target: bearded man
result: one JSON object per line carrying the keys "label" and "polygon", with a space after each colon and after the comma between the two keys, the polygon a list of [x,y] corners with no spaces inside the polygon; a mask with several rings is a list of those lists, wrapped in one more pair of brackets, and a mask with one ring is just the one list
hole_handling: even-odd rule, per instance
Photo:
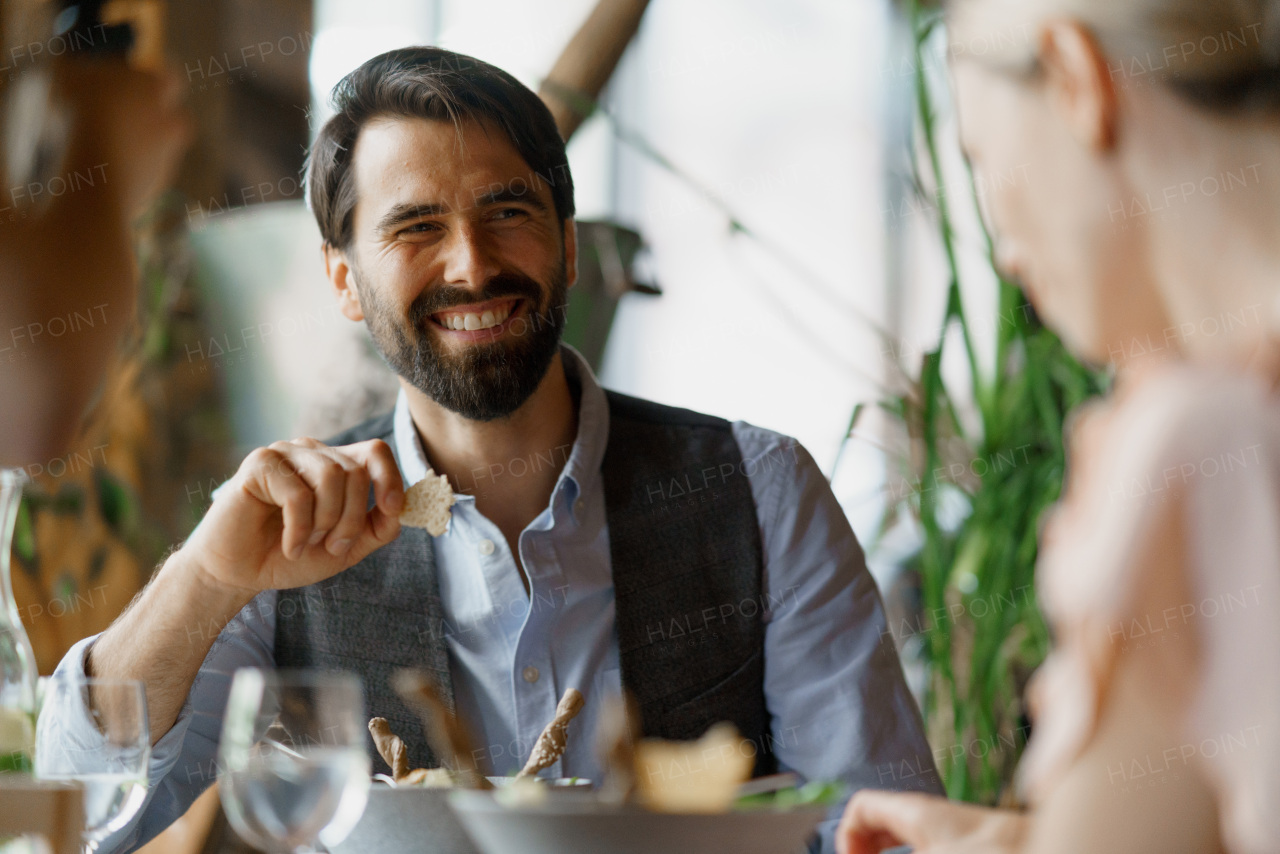
{"label": "bearded man", "polygon": [[[364,323],[403,387],[394,411],[324,442],[303,438],[256,450],[222,489],[194,534],[108,632],[77,644],[61,665],[63,672],[145,680],[154,745],[149,800],[139,819],[101,850],[128,850],[164,829],[211,780],[230,674],[239,666],[342,669],[362,677],[369,714],[384,717],[407,744],[413,768],[437,765],[417,718],[390,687],[399,667],[426,668],[482,745],[473,758],[483,772],[502,775],[520,767],[566,688],[578,688],[587,699],[563,756],[547,773],[601,779],[591,737],[603,700],[626,689],[636,698],[644,735],[691,740],[720,720],[735,723],[758,774],[790,769],[804,778],[938,791],[933,761],[857,540],[816,464],[794,440],[769,431],[607,392],[575,351],[559,343],[577,260],[572,181],[563,143],[543,102],[510,75],[478,60],[433,48],[406,48],[377,56],[346,77],[333,94],[336,114],[321,130],[309,163],[309,201],[320,227],[327,273],[344,316]],[[448,527],[440,536],[400,525],[405,489],[433,472],[447,477],[455,498]]]}

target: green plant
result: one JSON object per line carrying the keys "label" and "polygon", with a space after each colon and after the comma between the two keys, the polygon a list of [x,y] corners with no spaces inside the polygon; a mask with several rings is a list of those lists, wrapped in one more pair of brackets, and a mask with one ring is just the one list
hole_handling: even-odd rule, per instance
{"label": "green plant", "polygon": [[[1003,794],[1026,739],[1022,696],[1027,678],[1048,652],[1049,636],[1033,592],[1038,526],[1043,512],[1059,498],[1064,471],[1063,425],[1069,411],[1104,388],[1106,379],[1077,362],[1035,316],[1020,289],[997,274],[998,300],[994,368],[986,376],[977,359],[972,325],[963,305],[956,235],[948,195],[939,189],[931,198],[949,276],[946,312],[936,347],[926,353],[910,391],[884,404],[906,427],[914,452],[901,462],[911,485],[894,509],[907,511],[918,521],[923,543],[910,564],[920,577],[922,615],[918,649],[926,668],[925,715],[949,797],[994,804]],[[929,78],[930,40],[942,27],[940,14],[909,0],[908,12],[913,38],[917,130],[923,151],[917,170],[927,170],[928,185],[945,187],[942,145],[956,143],[942,138],[936,119],[937,86]],[[972,388],[972,401],[961,401],[942,377],[946,335],[953,326],[959,331]],[[958,412],[964,404],[973,406],[979,428],[967,430]],[[986,257],[994,270],[991,239],[984,230]],[[975,190],[972,174],[965,174],[971,192]]]}

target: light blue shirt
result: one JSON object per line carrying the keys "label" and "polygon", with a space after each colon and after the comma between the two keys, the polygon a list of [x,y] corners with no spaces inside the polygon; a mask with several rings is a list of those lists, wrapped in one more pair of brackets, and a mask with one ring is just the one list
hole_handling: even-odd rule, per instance
{"label": "light blue shirt", "polygon": [[[476,510],[474,495],[458,493],[447,532],[432,541],[445,619],[437,628],[447,642],[456,704],[480,745],[475,756],[484,770],[501,775],[520,768],[567,687],[581,689],[587,704],[571,726],[567,752],[546,774],[601,779],[592,739],[602,698],[621,689],[614,596],[601,466],[610,427],[605,393],[580,355],[566,346],[563,363],[581,386],[578,435],[572,446],[475,471],[461,489],[475,491],[548,465],[563,466],[548,505],[520,534],[517,548],[531,588],[527,594],[505,538],[494,523]],[[851,786],[941,791],[917,707],[905,684],[878,593],[854,534],[818,465],[795,440],[739,421],[732,426],[754,498],[764,554],[763,596],[732,606],[747,618],[758,608],[765,620],[765,698],[771,718],[771,746],[781,767],[809,780],[843,780]],[[273,667],[276,593],[261,593],[224,628],[214,623],[189,627],[188,641],[217,634],[174,727],[153,747],[148,803],[134,824],[108,841],[102,852],[133,850],[177,819],[217,774],[216,752],[231,675],[240,666]],[[406,486],[424,478],[429,467],[402,391],[394,415],[394,447]],[[724,616],[706,613],[652,628],[667,641],[694,644]],[[57,670],[82,672],[90,637],[74,645]],[[696,482],[667,489],[661,500],[699,501]],[[822,829],[823,851],[835,851],[831,840],[838,808]],[[67,709],[66,721],[83,720],[83,713]]]}

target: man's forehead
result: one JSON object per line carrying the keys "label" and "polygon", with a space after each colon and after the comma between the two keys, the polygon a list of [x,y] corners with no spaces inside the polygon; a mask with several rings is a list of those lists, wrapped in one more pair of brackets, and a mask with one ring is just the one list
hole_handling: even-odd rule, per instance
{"label": "man's forehead", "polygon": [[[540,189],[533,170],[503,132],[491,124],[465,118],[456,124],[448,120],[385,116],[372,119],[363,127],[357,139],[352,161],[358,198],[382,205],[408,201],[431,202],[446,201],[453,207],[459,200],[472,203],[495,183],[523,183],[536,195]],[[442,196],[436,199],[426,198],[424,194]]]}

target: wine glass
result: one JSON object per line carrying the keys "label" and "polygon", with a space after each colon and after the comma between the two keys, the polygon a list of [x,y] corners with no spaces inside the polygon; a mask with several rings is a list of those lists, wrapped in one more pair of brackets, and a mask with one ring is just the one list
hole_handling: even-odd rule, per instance
{"label": "wine glass", "polygon": [[41,779],[79,782],[83,788],[86,826],[83,836],[86,851],[94,853],[104,839],[127,825],[145,802],[151,745],[144,684],[136,680],[112,680],[60,675],[47,680],[37,726],[35,773]]}
{"label": "wine glass", "polygon": [[270,854],[302,854],[341,842],[361,818],[368,798],[371,762],[365,748],[362,689],[358,678],[348,673],[309,671],[271,671],[247,667],[236,672],[230,690],[219,750],[219,793],[230,824],[245,841]]}

